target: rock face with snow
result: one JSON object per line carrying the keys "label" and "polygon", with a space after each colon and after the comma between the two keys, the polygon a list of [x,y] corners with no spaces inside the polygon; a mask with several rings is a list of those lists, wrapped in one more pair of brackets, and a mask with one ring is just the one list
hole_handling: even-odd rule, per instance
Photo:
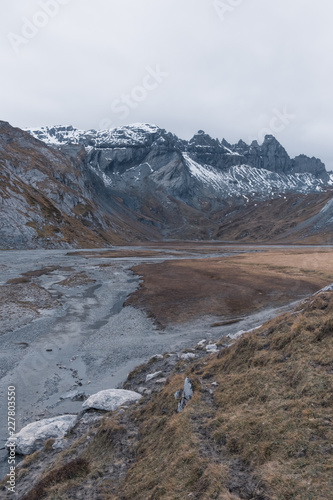
{"label": "rock face with snow", "polygon": [[[323,207],[326,193],[332,188],[333,180],[320,160],[302,155],[292,159],[274,137],[268,135],[260,146],[255,140],[249,145],[242,141],[233,145],[224,140],[214,139],[201,130],[188,142],[156,126],[148,124],[137,124],[105,130],[82,131],[70,126],[46,127],[25,132],[0,121],[0,248],[39,248],[103,246],[131,241],[156,240],[163,238],[200,239],[240,239],[249,232],[240,227],[236,235],[229,238],[223,228],[238,224],[230,215],[243,210],[245,215],[251,202],[255,208],[265,201],[294,196],[296,204],[301,196],[316,195],[309,200],[313,210],[306,209],[306,216],[316,216]],[[323,232],[322,225],[329,223],[329,210],[321,213],[317,226],[319,232]],[[273,238],[280,237],[281,223],[277,232],[272,230]],[[285,234],[293,223],[289,216]],[[304,223],[295,213],[296,224]],[[254,236],[259,233],[254,227]]]}
{"label": "rock face with snow", "polygon": [[[157,208],[160,213],[162,209],[170,208],[170,196],[198,210],[215,210],[227,205],[232,199],[242,203],[248,197],[265,199],[290,192],[307,193],[322,191],[329,180],[325,167],[319,160],[301,155],[294,159],[290,158],[286,151],[273,136],[267,135],[262,145],[254,141],[248,146],[243,140],[234,145],[212,138],[201,130],[189,141],[183,141],[176,136],[153,125],[143,124],[134,125],[101,131],[81,131],[72,127],[61,127],[45,128],[29,131],[36,137],[68,154],[68,147],[83,146],[86,152],[86,164],[97,177],[102,180],[109,193],[121,193],[128,208],[142,212],[148,198],[155,204],[155,194],[158,190],[161,207]],[[154,217],[154,208],[150,207],[149,210]]]}
{"label": "rock face with snow", "polygon": [[142,396],[142,395],[136,392],[122,389],[110,389],[101,391],[91,396],[84,402],[82,406],[84,410],[91,409],[95,409],[107,411],[113,411],[121,406],[138,401]]}
{"label": "rock face with snow", "polygon": [[57,439],[63,438],[68,431],[74,426],[77,420],[77,415],[64,415],[34,422],[26,426],[22,430],[7,441],[6,445],[8,449],[14,442],[15,444],[16,453],[24,455],[28,455],[38,450],[43,448],[44,444],[47,440],[52,438]]}

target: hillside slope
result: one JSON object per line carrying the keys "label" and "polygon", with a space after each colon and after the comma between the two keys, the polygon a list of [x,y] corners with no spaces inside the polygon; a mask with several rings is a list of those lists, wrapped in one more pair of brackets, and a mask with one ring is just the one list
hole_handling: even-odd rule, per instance
{"label": "hillside slope", "polygon": [[[101,182],[84,167],[85,150],[81,147],[77,148],[74,155],[68,156],[36,139],[26,132],[12,127],[5,122],[0,122],[0,199],[1,203],[0,220],[0,248],[29,248],[44,247],[48,248],[69,247],[98,247],[135,240],[139,237],[144,239],[146,229],[141,230],[137,217],[133,216],[134,223],[127,213],[123,216],[121,207],[113,208],[112,203],[107,203],[103,196],[96,198],[96,192],[100,187]],[[150,238],[159,236],[151,233]]]}
{"label": "hillside slope", "polygon": [[[172,366],[168,354],[162,359],[154,359],[132,372],[124,386],[132,390],[143,384],[147,374],[159,370],[168,370],[165,385],[160,389],[153,383],[153,394],[144,396],[136,405],[119,412],[110,413],[83,430],[78,428],[69,435],[67,448],[59,453],[52,450],[52,442],[47,443],[44,450],[26,459],[20,468],[17,490],[24,500],[64,498],[69,499],[89,498],[134,500],[195,498],[209,500],[214,499],[299,500],[332,498],[332,470],[333,340],[333,286],[305,300],[292,312],[275,318],[256,330],[245,334],[236,341],[221,339],[218,354],[204,355],[203,345],[196,347],[197,360],[180,362]],[[179,414],[174,393],[183,387],[186,375],[191,381],[195,394]]]}

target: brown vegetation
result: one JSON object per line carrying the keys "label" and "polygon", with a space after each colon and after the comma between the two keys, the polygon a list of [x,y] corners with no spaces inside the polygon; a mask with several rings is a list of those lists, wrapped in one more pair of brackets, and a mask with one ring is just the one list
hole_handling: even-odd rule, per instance
{"label": "brown vegetation", "polygon": [[136,273],[144,278],[141,287],[128,299],[127,304],[144,308],[149,316],[155,318],[158,324],[164,327],[169,323],[184,322],[204,315],[219,316],[230,319],[270,306],[278,306],[292,302],[318,290],[333,281],[333,250],[293,249],[287,250],[280,249],[221,258],[172,261],[153,264],[142,264],[133,268]]}
{"label": "brown vegetation", "polygon": [[[32,491],[41,491],[45,498],[81,498],[86,487],[90,492],[90,497],[106,500],[182,500],[186,498],[209,500],[215,499],[226,500],[248,499],[257,500],[326,500],[332,498],[333,436],[332,418],[333,392],[333,292],[322,292],[302,303],[292,312],[273,319],[254,332],[245,334],[232,345],[218,353],[187,364],[183,362],[176,366],[163,388],[122,413],[110,413],[90,435],[90,440],[84,436],[68,450],[57,456],[56,467],[49,467]],[[194,387],[194,396],[181,413],[177,413],[174,393],[182,387],[185,375],[191,379]],[[68,457],[74,465],[83,460],[84,468],[74,466],[75,478],[67,475]],[[60,474],[61,483],[55,485],[54,478]],[[38,497],[26,495],[26,499]]]}
{"label": "brown vegetation", "polygon": [[49,473],[26,495],[21,500],[39,500],[47,497],[47,495],[55,484],[58,488],[61,483],[67,482],[67,486],[82,476],[86,476],[89,471],[89,466],[88,462],[80,458],[68,463],[59,468],[53,470]]}

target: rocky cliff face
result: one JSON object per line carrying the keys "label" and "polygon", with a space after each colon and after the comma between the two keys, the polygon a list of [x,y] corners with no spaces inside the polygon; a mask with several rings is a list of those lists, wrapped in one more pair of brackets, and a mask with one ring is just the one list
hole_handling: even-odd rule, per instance
{"label": "rocky cliff face", "polygon": [[261,146],[255,141],[249,146],[242,140],[233,146],[224,140],[214,139],[200,130],[190,141],[185,141],[170,133],[153,125],[139,124],[101,131],[81,131],[70,126],[35,129],[25,132],[0,121],[0,154],[1,196],[0,233],[1,247],[68,246],[100,246],[127,241],[164,238],[209,238],[221,233],[216,228],[225,222],[226,215],[243,209],[245,214],[249,204],[256,207],[265,201],[298,195],[326,195],[332,181],[320,160],[301,155],[293,160],[273,136],[267,136]]}
{"label": "rocky cliff face", "polygon": [[273,135],[267,135],[262,145],[255,141],[249,145],[241,140],[236,144],[232,145],[225,140],[214,139],[201,130],[189,141],[185,141],[170,133],[153,125],[145,124],[136,124],[136,125],[121,127],[110,130],[99,131],[93,130],[81,131],[70,126],[66,127],[46,127],[39,129],[31,129],[30,133],[42,141],[54,146],[68,144],[82,144],[88,152],[95,151],[92,157],[96,160],[96,151],[98,150],[102,168],[106,165],[102,162],[107,158],[99,150],[108,150],[108,156],[107,161],[112,162],[114,172],[122,165],[130,168],[133,160],[137,163],[142,161],[150,152],[161,155],[171,152],[187,153],[193,160],[201,164],[225,170],[232,166],[245,165],[282,174],[309,173],[327,183],[328,177],[324,164],[318,159],[300,155],[294,159],[290,158],[286,151]]}
{"label": "rocky cliff face", "polygon": [[63,151],[45,144],[24,131],[11,127],[7,122],[0,122],[0,239],[0,248],[31,248],[40,247],[55,248],[62,247],[101,246],[130,240],[142,234],[119,222],[117,214],[113,214],[111,207],[105,207],[105,200],[103,196],[96,200],[96,191],[103,193],[104,184],[96,175],[92,175],[86,164],[86,151],[82,145],[64,146]]}

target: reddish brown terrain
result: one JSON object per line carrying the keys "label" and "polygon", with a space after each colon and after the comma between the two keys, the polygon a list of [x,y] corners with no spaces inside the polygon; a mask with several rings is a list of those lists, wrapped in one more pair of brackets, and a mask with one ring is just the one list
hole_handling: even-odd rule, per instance
{"label": "reddish brown terrain", "polygon": [[236,319],[241,316],[265,307],[283,305],[315,292],[333,281],[333,250],[299,249],[275,249],[229,257],[198,259],[191,259],[142,264],[134,267],[133,271],[144,278],[141,287],[128,299],[127,304],[142,308],[163,328],[170,323],[184,322],[204,315],[219,316],[223,319]]}

